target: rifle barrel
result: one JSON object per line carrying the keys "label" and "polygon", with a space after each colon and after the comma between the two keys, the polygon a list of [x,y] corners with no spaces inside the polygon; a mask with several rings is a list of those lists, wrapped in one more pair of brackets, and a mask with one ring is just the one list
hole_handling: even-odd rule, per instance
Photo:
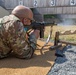
{"label": "rifle barrel", "polygon": [[29,25],[24,26],[30,28],[34,26],[36,27],[43,26],[53,26],[58,25],[54,23],[42,22],[34,22],[30,25]]}

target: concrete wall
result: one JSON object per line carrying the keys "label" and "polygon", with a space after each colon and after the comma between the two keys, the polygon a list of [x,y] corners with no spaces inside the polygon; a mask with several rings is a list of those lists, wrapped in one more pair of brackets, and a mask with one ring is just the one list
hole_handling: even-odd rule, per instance
{"label": "concrete wall", "polygon": [[0,18],[5,16],[10,14],[9,13],[9,12],[0,6]]}

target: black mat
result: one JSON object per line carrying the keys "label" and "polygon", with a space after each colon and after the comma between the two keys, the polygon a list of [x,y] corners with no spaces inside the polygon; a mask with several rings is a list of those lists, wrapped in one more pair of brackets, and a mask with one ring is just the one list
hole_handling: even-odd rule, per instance
{"label": "black mat", "polygon": [[[57,57],[55,61],[55,63],[52,67],[52,68],[47,75],[76,75],[76,46],[67,46],[61,51],[63,52],[60,52],[62,56],[63,54],[63,57]],[[58,51],[57,49],[56,53]]]}

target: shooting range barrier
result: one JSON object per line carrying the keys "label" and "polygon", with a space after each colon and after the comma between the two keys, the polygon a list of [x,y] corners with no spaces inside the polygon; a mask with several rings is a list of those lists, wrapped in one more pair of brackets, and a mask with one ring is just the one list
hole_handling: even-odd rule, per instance
{"label": "shooting range barrier", "polygon": [[76,46],[76,43],[70,42],[64,40],[60,40],[59,36],[60,38],[60,35],[71,35],[76,34],[76,30],[72,32],[70,29],[69,31],[61,32],[57,31],[55,35],[54,46],[53,46],[48,49],[52,50],[56,49],[63,46],[61,45],[64,44],[68,45],[68,44]]}

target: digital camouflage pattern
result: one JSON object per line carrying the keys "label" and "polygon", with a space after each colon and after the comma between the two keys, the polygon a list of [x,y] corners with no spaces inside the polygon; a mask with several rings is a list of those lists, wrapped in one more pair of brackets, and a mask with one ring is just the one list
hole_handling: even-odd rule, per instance
{"label": "digital camouflage pattern", "polygon": [[37,39],[34,35],[34,33],[32,33],[29,37],[30,44],[33,48],[35,51],[36,47]]}
{"label": "digital camouflage pattern", "polygon": [[[30,46],[28,42],[25,38],[26,32],[24,29],[23,25],[18,18],[13,15],[8,15],[10,16],[6,16],[0,19],[0,58],[2,58],[7,57],[10,52],[12,51],[16,56],[16,57],[23,58],[27,58],[28,53],[29,54],[31,47],[32,46],[33,48],[33,46],[34,45],[34,50],[36,47],[35,45],[31,43],[31,44]],[[35,42],[36,44],[36,39],[33,35],[34,38],[33,39]],[[31,35],[30,36],[31,38]]]}

